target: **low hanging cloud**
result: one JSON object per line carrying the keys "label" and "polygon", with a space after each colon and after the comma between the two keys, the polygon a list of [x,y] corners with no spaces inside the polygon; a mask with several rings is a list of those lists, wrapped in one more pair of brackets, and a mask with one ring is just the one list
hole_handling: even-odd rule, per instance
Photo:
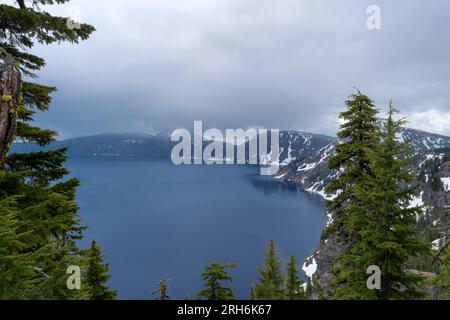
{"label": "low hanging cloud", "polygon": [[430,131],[441,134],[445,135],[449,135],[450,115],[450,111],[441,111],[436,109],[432,109],[427,111],[415,113],[408,117],[409,122],[409,126],[418,129],[426,131]]}
{"label": "low hanging cloud", "polygon": [[[39,124],[60,131],[63,138],[105,132],[151,132],[176,127],[192,127],[193,120],[202,120],[207,125],[221,128],[260,127],[303,130],[334,135],[339,126],[337,115],[344,107],[344,100],[357,88],[371,96],[383,110],[391,98],[397,107],[408,117],[411,127],[450,135],[450,124],[448,116],[450,97],[450,46],[446,34],[450,4],[447,0],[423,1],[419,0],[377,1],[355,0],[339,1],[317,0],[151,0],[122,1],[118,0],[71,0],[72,9],[64,5],[52,7],[51,11],[63,15],[77,12],[82,20],[92,24],[98,29],[91,39],[79,45],[36,47],[35,51],[46,58],[48,65],[40,75],[41,82],[58,86],[53,108],[37,118]],[[381,10],[381,30],[369,30],[366,25],[368,6],[376,4]]]}

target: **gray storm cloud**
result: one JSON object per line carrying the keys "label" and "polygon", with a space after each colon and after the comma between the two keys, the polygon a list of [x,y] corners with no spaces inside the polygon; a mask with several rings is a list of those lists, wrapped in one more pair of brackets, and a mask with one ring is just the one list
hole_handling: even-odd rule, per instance
{"label": "gray storm cloud", "polygon": [[[409,117],[411,127],[450,135],[450,61],[450,45],[446,38],[450,2],[443,0],[424,1],[408,0],[395,1],[249,0],[136,0],[130,1],[108,0],[72,0],[71,5],[79,9],[81,19],[94,25],[98,30],[89,41],[76,46],[63,44],[56,47],[36,47],[35,51],[47,59],[48,67],[39,75],[42,82],[58,86],[53,108],[37,118],[39,124],[60,131],[63,138],[105,132],[149,132],[176,127],[192,127],[194,120],[201,120],[208,125],[221,128],[260,127],[303,130],[320,133],[334,134],[338,128],[337,113],[344,108],[344,100],[357,87],[374,98],[380,108],[384,108],[391,98],[404,115]],[[373,3],[381,8],[381,30],[368,30],[366,8]],[[65,6],[58,6],[54,12],[62,15],[73,12]]]}

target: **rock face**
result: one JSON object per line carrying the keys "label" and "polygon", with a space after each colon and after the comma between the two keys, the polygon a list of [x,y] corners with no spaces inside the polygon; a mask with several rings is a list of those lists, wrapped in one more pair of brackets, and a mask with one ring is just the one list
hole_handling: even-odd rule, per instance
{"label": "rock face", "polygon": [[292,163],[289,167],[285,169],[286,178],[299,184],[304,190],[319,194],[327,199],[332,197],[332,195],[326,194],[324,190],[329,181],[335,177],[339,172],[329,170],[327,166],[329,159],[334,155],[336,147],[339,142],[337,139],[326,146],[302,161],[297,163]]}
{"label": "rock face", "polygon": [[[449,229],[448,222],[450,215],[450,185],[446,185],[450,180],[450,149],[446,150],[441,148],[450,148],[450,137],[433,134],[407,128],[402,135],[403,140],[409,141],[413,149],[413,169],[416,173],[416,181],[419,185],[418,190],[421,195],[412,201],[412,205],[424,206],[424,211],[422,216],[418,218],[423,238],[433,243],[434,248],[438,248],[444,241]],[[326,199],[332,199],[333,195],[324,193],[325,186],[340,173],[336,171],[330,171],[327,167],[328,160],[334,155],[335,147],[340,142],[336,139],[326,146],[302,160],[298,161],[293,161],[287,166],[283,168],[279,174],[283,180],[296,182],[303,190],[319,194]],[[334,233],[326,237],[322,235],[321,241],[314,253],[309,257],[305,263],[309,263],[313,258],[317,264],[311,293],[313,298],[327,298],[330,294],[329,282],[334,278],[331,270],[334,260],[347,246],[340,240],[338,234]],[[328,213],[329,223],[333,220],[332,213]]]}
{"label": "rock face", "polygon": [[321,149],[325,146],[334,141],[334,138],[328,136],[297,131],[280,131],[280,157],[279,161],[282,165],[286,166],[294,162],[302,161],[309,156]]}
{"label": "rock face", "polygon": [[331,271],[334,261],[339,254],[347,248],[347,245],[341,241],[336,233],[334,233],[327,237],[322,237],[321,241],[313,256],[316,260],[317,264],[317,269],[313,276],[314,278],[314,284],[312,287],[310,292],[312,299],[318,299],[329,298],[331,293],[330,292],[329,284],[335,278]]}

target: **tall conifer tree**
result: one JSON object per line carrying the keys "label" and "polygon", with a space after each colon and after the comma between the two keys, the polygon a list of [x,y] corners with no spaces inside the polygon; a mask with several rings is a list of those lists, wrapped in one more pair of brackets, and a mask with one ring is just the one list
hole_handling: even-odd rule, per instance
{"label": "tall conifer tree", "polygon": [[[28,1],[18,0],[15,5],[0,5],[0,154],[0,201],[15,200],[13,207],[15,214],[13,219],[4,207],[0,207],[0,215],[11,224],[16,220],[20,228],[16,229],[17,237],[24,244],[19,246],[14,256],[20,261],[20,254],[32,259],[28,263],[33,275],[26,272],[18,282],[32,283],[28,290],[22,290],[20,285],[10,293],[12,297],[49,299],[89,298],[86,290],[67,290],[66,283],[67,276],[66,270],[69,265],[78,265],[85,270],[87,262],[82,251],[76,246],[76,241],[82,237],[83,228],[77,213],[78,207],[75,201],[76,188],[79,183],[77,179],[62,180],[69,171],[62,166],[66,160],[65,149],[43,151],[25,154],[8,154],[13,141],[18,140],[45,146],[55,141],[56,132],[31,125],[34,114],[38,111],[47,111],[51,102],[51,95],[57,88],[34,82],[35,73],[45,66],[45,60],[29,52],[36,43],[50,45],[64,42],[77,43],[88,38],[95,28],[87,24],[72,24],[67,17],[53,16],[44,10],[49,5],[69,3],[69,0],[34,0]],[[3,258],[9,254],[2,252]],[[21,237],[22,232],[27,237]],[[38,257],[37,252],[43,253]]]}
{"label": "tall conifer tree", "polygon": [[285,298],[289,300],[302,300],[306,299],[306,294],[303,285],[298,276],[298,271],[297,262],[294,256],[290,256],[288,263],[286,276],[285,293]]}
{"label": "tall conifer tree", "polygon": [[[395,120],[394,116],[397,111],[391,104],[389,108],[388,117],[384,123],[381,141],[371,153],[371,161],[372,175],[361,184],[355,186],[353,202],[347,208],[351,215],[355,225],[359,225],[358,238],[340,258],[340,272],[337,278],[341,285],[337,288],[336,297],[347,299],[409,299],[423,296],[418,289],[419,277],[406,272],[406,264],[410,258],[429,251],[429,246],[416,238],[416,217],[422,211],[421,207],[409,207],[410,201],[417,196],[416,187],[411,185],[413,177],[409,167],[410,162],[408,158],[408,145],[398,141],[397,137],[403,129],[404,119]],[[366,282],[368,276],[365,270],[372,265],[378,266],[381,271],[381,289],[368,289]]]}
{"label": "tall conifer tree", "polygon": [[275,300],[284,298],[284,276],[282,272],[281,260],[277,251],[274,240],[270,239],[268,246],[266,250],[265,257],[264,268],[258,270],[261,276],[257,284],[255,284],[254,290],[254,294],[256,299],[264,299]]}
{"label": "tall conifer tree", "polygon": [[95,240],[92,240],[90,249],[87,252],[87,257],[89,260],[88,265],[87,280],[91,291],[90,298],[92,300],[113,300],[117,297],[117,292],[109,288],[106,283],[110,278],[109,273],[109,264],[103,262],[103,257],[100,247]]}
{"label": "tall conifer tree", "polygon": [[380,134],[377,116],[378,112],[372,100],[367,96],[358,91],[346,100],[347,109],[339,115],[343,122],[337,135],[340,140],[335,153],[330,159],[328,164],[329,170],[335,170],[340,173],[326,186],[326,192],[336,194],[335,198],[327,203],[328,209],[333,215],[333,222],[326,228],[324,236],[333,235],[338,241],[344,245],[344,252],[339,253],[333,262],[332,272],[338,277],[331,283],[340,287],[345,279],[343,272],[347,270],[342,267],[341,257],[345,254],[349,254],[352,244],[357,243],[360,236],[359,232],[364,226],[360,225],[361,219],[355,215],[365,214],[360,210],[355,210],[357,203],[357,197],[355,190],[366,188],[366,182],[373,174],[371,151],[379,145]]}
{"label": "tall conifer tree", "polygon": [[234,264],[227,264],[223,265],[214,261],[212,264],[205,266],[205,270],[202,274],[202,278],[205,283],[205,289],[199,292],[196,296],[200,299],[204,298],[208,300],[234,300],[234,295],[231,288],[223,286],[222,282],[232,282],[233,280],[232,276],[227,273],[226,269],[232,269],[236,268]]}
{"label": "tall conifer tree", "polygon": [[328,202],[328,209],[333,212],[333,222],[328,228],[327,232],[332,232],[337,230],[340,236],[344,238],[357,235],[358,226],[353,225],[351,217],[347,209],[348,205],[353,202],[355,196],[354,191],[356,186],[361,185],[372,175],[370,152],[379,144],[379,128],[377,124],[378,120],[377,115],[378,111],[375,107],[373,101],[367,96],[358,91],[357,93],[351,95],[346,102],[347,110],[341,113],[339,117],[344,121],[337,135],[341,142],[336,147],[335,155],[330,159],[328,165],[329,169],[340,171],[340,175],[329,183],[326,189],[327,193],[334,193],[337,195],[333,200]]}

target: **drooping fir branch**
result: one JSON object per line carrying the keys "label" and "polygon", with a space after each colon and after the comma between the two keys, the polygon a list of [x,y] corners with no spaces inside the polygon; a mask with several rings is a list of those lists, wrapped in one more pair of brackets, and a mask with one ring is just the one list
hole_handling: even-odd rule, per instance
{"label": "drooping fir branch", "polygon": [[66,17],[56,17],[42,10],[41,6],[64,3],[69,0],[32,0],[31,7],[27,7],[24,1],[17,1],[18,7],[4,4],[0,5],[0,62],[2,66],[0,72],[0,167],[2,167],[12,142],[16,136],[30,142],[36,142],[41,145],[52,143],[55,133],[49,130],[44,130],[21,123],[17,123],[18,119],[25,121],[32,121],[34,112],[33,108],[42,111],[46,111],[51,103],[51,94],[56,88],[29,82],[22,82],[22,73],[30,77],[35,77],[34,71],[40,70],[46,64],[43,59],[26,51],[32,48],[35,42],[46,44],[58,43],[63,41],[77,43],[82,40],[86,40],[95,29],[87,24],[81,24],[76,28],[71,28]]}
{"label": "drooping fir branch", "polygon": [[18,8],[8,5],[0,5],[0,37],[7,40],[10,45],[16,47],[16,46],[30,48],[37,42],[43,44],[51,44],[57,42],[67,41],[68,42],[77,43],[81,40],[86,40],[95,29],[91,26],[87,24],[80,24],[80,28],[72,28],[67,24],[68,18],[64,17],[54,16],[42,10],[30,8]]}

